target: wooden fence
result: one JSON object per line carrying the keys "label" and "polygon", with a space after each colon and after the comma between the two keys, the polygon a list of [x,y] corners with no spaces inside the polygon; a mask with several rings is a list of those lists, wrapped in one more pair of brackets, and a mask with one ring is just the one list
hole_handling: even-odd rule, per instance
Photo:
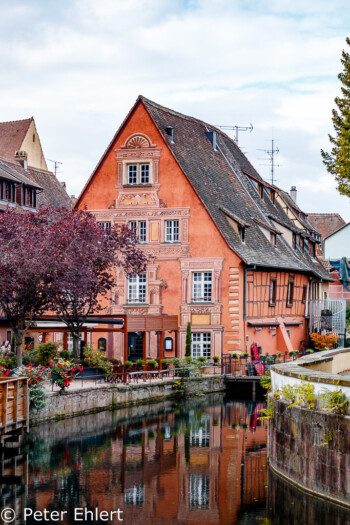
{"label": "wooden fence", "polygon": [[12,378],[0,378],[0,437],[4,436],[8,434],[19,433],[23,431],[27,431],[29,426],[29,397],[28,378],[19,377]]}

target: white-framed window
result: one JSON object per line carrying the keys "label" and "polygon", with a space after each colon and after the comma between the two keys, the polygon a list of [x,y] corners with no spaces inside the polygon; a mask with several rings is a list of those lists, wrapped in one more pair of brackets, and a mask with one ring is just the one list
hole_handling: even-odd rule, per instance
{"label": "white-framed window", "polygon": [[134,231],[135,234],[138,238],[138,242],[141,243],[146,243],[147,241],[147,225],[146,221],[129,221],[128,226],[130,230]]}
{"label": "white-framed window", "polygon": [[203,508],[208,507],[209,503],[209,476],[205,474],[190,474],[189,486],[190,492],[190,506],[197,508]]}
{"label": "white-framed window", "polygon": [[168,220],[166,221],[165,222],[165,242],[178,242],[179,240],[179,221],[177,220]]}
{"label": "white-framed window", "polygon": [[100,225],[103,230],[105,230],[106,233],[110,232],[111,228],[111,222],[99,222]]}
{"label": "white-framed window", "polygon": [[203,417],[201,421],[200,427],[195,430],[191,429],[190,436],[190,443],[191,447],[210,447],[210,421],[209,417]]}
{"label": "white-framed window", "polygon": [[211,356],[211,333],[192,333],[192,357],[195,358],[201,357],[205,357],[209,359]]}
{"label": "white-framed window", "polygon": [[141,484],[137,484],[125,490],[124,497],[124,503],[128,505],[139,505],[143,504],[144,498],[144,494],[143,485]]}
{"label": "white-framed window", "polygon": [[128,302],[135,303],[146,303],[146,274],[145,274],[133,275],[129,276],[128,281]]}
{"label": "white-framed window", "polygon": [[212,299],[212,272],[193,272],[193,291],[192,298],[193,302],[210,302]]}
{"label": "white-framed window", "polygon": [[145,164],[128,164],[127,168],[127,183],[135,185],[138,184],[150,184],[150,163]]}

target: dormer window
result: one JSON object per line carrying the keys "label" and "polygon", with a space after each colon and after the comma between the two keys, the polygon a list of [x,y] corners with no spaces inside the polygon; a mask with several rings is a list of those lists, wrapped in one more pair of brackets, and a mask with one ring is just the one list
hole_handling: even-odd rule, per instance
{"label": "dormer window", "polygon": [[238,231],[240,238],[242,242],[245,242],[245,227],[240,225],[238,225]]}
{"label": "dormer window", "polygon": [[144,184],[150,184],[150,164],[148,163],[146,164],[129,164],[127,171],[127,184],[133,185]]}
{"label": "dormer window", "polygon": [[276,233],[272,232],[270,232],[270,241],[273,246],[276,246],[277,244],[277,237]]}

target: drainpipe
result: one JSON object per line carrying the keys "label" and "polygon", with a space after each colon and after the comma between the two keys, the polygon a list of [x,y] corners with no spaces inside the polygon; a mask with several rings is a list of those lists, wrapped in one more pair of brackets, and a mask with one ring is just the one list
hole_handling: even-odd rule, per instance
{"label": "drainpipe", "polygon": [[243,298],[243,320],[246,321],[246,302],[247,298],[246,295],[247,289],[246,291],[247,277],[247,269],[245,263],[244,266],[244,279]]}

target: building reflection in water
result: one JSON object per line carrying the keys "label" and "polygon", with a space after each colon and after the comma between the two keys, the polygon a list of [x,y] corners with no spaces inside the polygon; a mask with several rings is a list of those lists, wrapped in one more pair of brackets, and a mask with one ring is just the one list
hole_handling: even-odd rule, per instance
{"label": "building reflection in water", "polygon": [[102,413],[39,427],[32,431],[28,448],[28,494],[24,494],[25,505],[34,509],[68,510],[65,523],[73,523],[74,507],[85,507],[89,509],[111,510],[122,509],[124,522],[131,525],[154,523],[175,524],[179,523],[204,524],[238,524],[244,515],[265,516],[266,486],[266,427],[258,418],[263,404],[226,401],[218,394],[195,399],[176,405],[164,404]]}

